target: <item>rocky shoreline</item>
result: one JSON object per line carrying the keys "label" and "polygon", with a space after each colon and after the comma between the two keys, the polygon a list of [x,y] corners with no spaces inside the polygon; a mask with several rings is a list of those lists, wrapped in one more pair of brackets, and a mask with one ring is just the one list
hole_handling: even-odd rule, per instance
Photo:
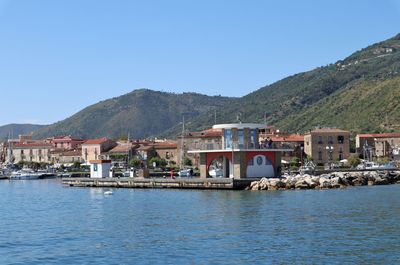
{"label": "rocky shoreline", "polygon": [[364,186],[398,184],[400,183],[400,171],[371,171],[369,172],[335,172],[318,176],[305,174],[291,175],[284,175],[280,178],[264,178],[259,181],[252,182],[250,186],[245,190],[281,190],[304,189],[323,189],[346,188],[350,186]]}

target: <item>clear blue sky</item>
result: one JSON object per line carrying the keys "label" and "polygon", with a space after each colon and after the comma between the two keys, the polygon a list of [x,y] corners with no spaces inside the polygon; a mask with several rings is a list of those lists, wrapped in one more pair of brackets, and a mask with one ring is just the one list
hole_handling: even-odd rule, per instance
{"label": "clear blue sky", "polygon": [[0,78],[1,106],[0,124],[27,122],[45,124],[62,120],[90,104],[140,88],[177,92],[192,91],[210,95],[241,96],[287,76],[337,61],[366,46],[391,37],[400,32],[400,0],[331,0],[327,1],[311,0],[253,0],[249,1],[225,0],[142,0],[0,0]]}

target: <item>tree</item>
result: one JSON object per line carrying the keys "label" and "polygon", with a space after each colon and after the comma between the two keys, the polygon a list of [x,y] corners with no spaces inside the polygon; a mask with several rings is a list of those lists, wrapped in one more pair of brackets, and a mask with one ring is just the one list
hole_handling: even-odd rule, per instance
{"label": "tree", "polygon": [[360,157],[359,159],[358,155],[352,155],[346,160],[348,160],[348,164],[352,167],[354,168],[358,166],[361,162]]}
{"label": "tree", "polygon": [[148,163],[149,163],[149,166],[153,166],[154,162],[156,165],[156,167],[164,167],[168,164],[166,160],[162,158],[161,158],[158,156],[151,158]]}
{"label": "tree", "polygon": [[187,157],[186,156],[183,160],[184,167],[185,166],[193,166],[192,160]]}
{"label": "tree", "polygon": [[138,168],[141,164],[142,161],[139,158],[135,157],[131,159],[128,164],[130,168],[131,167]]}
{"label": "tree", "polygon": [[80,169],[81,167],[81,163],[78,161],[76,161],[74,162],[72,167],[76,169]]}

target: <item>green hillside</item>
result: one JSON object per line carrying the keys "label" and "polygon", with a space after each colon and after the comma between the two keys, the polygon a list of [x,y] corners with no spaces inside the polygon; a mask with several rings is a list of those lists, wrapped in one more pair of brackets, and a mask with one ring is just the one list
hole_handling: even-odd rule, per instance
{"label": "green hillside", "polygon": [[[396,129],[398,113],[394,107],[389,113],[388,106],[395,106],[399,100],[395,96],[399,89],[398,80],[400,69],[400,34],[393,38],[383,42],[372,45],[355,53],[342,61],[302,73],[291,76],[256,91],[225,107],[219,114],[219,122],[231,122],[236,120],[239,112],[242,122],[263,122],[266,113],[268,124],[276,125],[280,129],[295,132],[304,132],[316,126],[336,126],[355,131],[391,131]],[[210,123],[210,116],[199,116],[193,123],[192,129],[196,129],[202,124]],[[385,119],[384,123],[381,118]]]}
{"label": "green hillside", "polygon": [[348,57],[335,63],[291,76],[253,92],[241,98],[211,97],[193,93],[176,94],[159,92],[143,89],[90,106],[69,118],[38,131],[34,136],[40,138],[53,135],[68,134],[84,138],[104,136],[114,137],[129,134],[134,138],[139,138],[152,136],[175,137],[181,130],[181,119],[185,116],[187,129],[193,131],[209,128],[214,123],[227,123],[239,121],[246,122],[263,122],[266,115],[268,124],[275,125],[282,130],[293,132],[305,132],[316,126],[333,126],[357,132],[382,132],[399,131],[400,65],[400,34],[390,39],[376,44],[356,52]]}
{"label": "green hillside", "polygon": [[171,93],[158,92],[145,89],[141,89],[122,96],[103,101],[86,108],[71,117],[42,129],[33,134],[35,138],[42,138],[54,135],[72,135],[76,137],[91,138],[103,136],[112,137],[116,137],[129,134],[133,138],[142,138],[157,135],[182,122],[183,115],[187,121],[203,113],[213,113],[214,110],[237,99],[217,96],[212,97],[194,93],[175,94]]}

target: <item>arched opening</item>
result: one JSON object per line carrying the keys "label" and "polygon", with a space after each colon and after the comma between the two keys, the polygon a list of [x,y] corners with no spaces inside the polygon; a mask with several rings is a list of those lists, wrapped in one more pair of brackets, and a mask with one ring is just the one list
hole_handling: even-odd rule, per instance
{"label": "arched opening", "polygon": [[214,158],[213,159],[209,164],[207,168],[207,173],[208,177],[215,178],[228,178],[230,174],[231,168],[232,167],[231,162],[228,158],[222,155]]}
{"label": "arched opening", "polygon": [[251,158],[250,158],[247,164],[247,169],[246,174],[248,178],[255,178],[270,177],[274,177],[275,175],[274,167],[272,163],[266,156],[262,155],[257,155]]}

